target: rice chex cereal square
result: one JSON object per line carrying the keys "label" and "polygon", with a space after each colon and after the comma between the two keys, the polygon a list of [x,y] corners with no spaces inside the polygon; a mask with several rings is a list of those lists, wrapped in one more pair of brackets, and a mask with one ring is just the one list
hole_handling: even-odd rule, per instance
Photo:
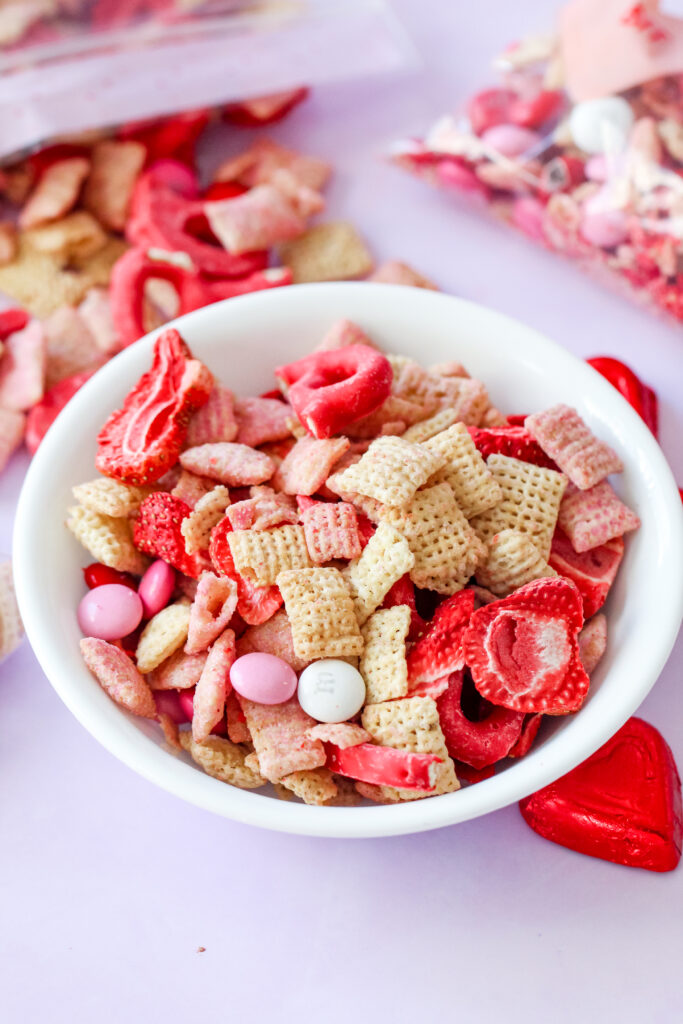
{"label": "rice chex cereal square", "polygon": [[253,789],[266,785],[266,779],[259,773],[248,767],[245,763],[247,752],[229,740],[216,736],[210,736],[201,743],[194,742],[190,731],[180,731],[179,737],[182,747],[207,774],[219,780],[243,789]]}
{"label": "rice chex cereal square", "polygon": [[185,548],[189,555],[208,548],[212,529],[223,519],[226,510],[230,503],[229,489],[222,485],[218,485],[201,497],[196,503],[189,515],[181,522],[180,531],[185,541]]}
{"label": "rice chex cereal square", "polygon": [[288,495],[314,495],[324,484],[331,471],[332,467],[344,454],[350,446],[348,438],[317,439],[306,437],[299,439],[276,470],[273,480],[274,487]]}
{"label": "rice chex cereal square", "polygon": [[129,520],[125,518],[116,518],[95,512],[82,506],[76,506],[69,509],[66,525],[76,538],[96,560],[111,568],[141,576],[149,564],[149,559],[134,546]]}
{"label": "rice chex cereal square", "polygon": [[379,609],[373,613],[362,628],[365,646],[359,665],[359,670],[366,684],[366,704],[373,704],[406,696],[408,686],[408,678],[406,658],[406,641],[411,619],[411,611],[407,605],[398,605],[391,608]]}
{"label": "rice chex cereal square", "polygon": [[350,593],[341,573],[335,568],[311,568],[285,571],[278,576],[277,584],[282,594],[291,628],[294,649],[298,657],[309,660],[362,654],[363,642]]}
{"label": "rice chex cereal square", "polygon": [[639,527],[640,523],[638,516],[621,501],[607,481],[603,481],[590,489],[582,492],[571,483],[567,488],[559,510],[559,525],[568,537],[575,551],[581,553],[599,546],[614,538]]}
{"label": "rice chex cereal square", "polygon": [[401,790],[390,787],[380,787],[383,796],[390,800],[410,800],[455,791],[459,786],[453,762],[448,753],[440,723],[436,702],[431,697],[413,697],[369,705],[362,712],[362,725],[380,745],[421,753],[435,754],[443,759],[443,764],[437,765],[435,789],[431,791]]}
{"label": "rice chex cereal square", "polygon": [[617,453],[604,442],[595,437],[575,409],[563,404],[559,404],[551,408],[526,417],[524,426],[550,458],[552,458],[574,484],[582,490],[589,489],[609,475],[623,470],[623,464]]}
{"label": "rice chex cereal square", "polygon": [[125,517],[137,510],[145,497],[152,493],[152,488],[132,486],[108,477],[102,477],[73,487],[72,492],[77,501],[83,506],[97,513],[115,518]]}
{"label": "rice chex cereal square", "polygon": [[487,542],[496,534],[508,529],[516,530],[529,536],[543,558],[547,560],[561,502],[567,483],[566,477],[561,473],[499,454],[491,454],[486,464],[502,490],[502,499],[496,506],[473,518],[471,524],[481,539]]}
{"label": "rice chex cereal square", "polygon": [[406,539],[392,525],[381,523],[365,547],[360,557],[346,568],[345,574],[353,600],[356,616],[362,625],[381,603],[392,586],[414,566],[415,558]]}
{"label": "rice chex cereal square", "polygon": [[353,560],[361,555],[361,546],[356,513],[354,507],[347,502],[331,503],[317,502],[302,511],[301,520],[310,557],[313,563],[320,564],[336,559]]}
{"label": "rice chex cereal square", "polygon": [[287,525],[267,530],[237,530],[226,535],[235,566],[239,574],[257,586],[263,587],[275,584],[279,574],[287,570],[306,568],[311,565],[303,528],[297,525]]}
{"label": "rice chex cereal square", "polygon": [[445,465],[430,479],[432,483],[446,482],[451,486],[457,502],[466,519],[470,519],[482,512],[495,506],[502,498],[501,488],[492,475],[476,447],[464,423],[456,423],[424,442],[424,446],[433,453],[446,459]]}
{"label": "rice chex cereal square", "polygon": [[423,443],[432,437],[444,431],[458,420],[455,409],[443,408],[427,419],[422,420],[409,427],[402,436],[404,440],[417,444]]}
{"label": "rice chex cereal square", "polygon": [[336,477],[336,485],[346,491],[356,492],[392,507],[403,508],[408,504],[415,493],[444,463],[444,458],[433,454],[422,446],[412,444],[398,437],[386,436],[373,441],[367,451],[356,464],[351,466]]}
{"label": "rice chex cereal square", "polygon": [[177,650],[184,645],[188,637],[191,609],[190,602],[184,599],[176,603],[167,606],[150,619],[140,636],[136,651],[137,666],[141,673],[147,673],[156,668]]}
{"label": "rice chex cereal square", "polygon": [[557,572],[549,566],[528,536],[515,530],[503,530],[489,541],[487,559],[477,568],[476,575],[477,581],[498,597],[505,597],[520,587],[538,578],[556,576]]}

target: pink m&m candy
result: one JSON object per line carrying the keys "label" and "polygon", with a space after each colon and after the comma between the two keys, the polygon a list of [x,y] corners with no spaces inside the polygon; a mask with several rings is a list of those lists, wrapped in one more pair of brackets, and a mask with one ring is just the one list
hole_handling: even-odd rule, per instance
{"label": "pink m&m candy", "polygon": [[120,639],[133,632],[140,623],[143,613],[143,606],[139,595],[127,586],[120,584],[106,584],[89,591],[82,599],[78,608],[78,623],[83,633],[87,636],[109,641]]}
{"label": "pink m&m candy", "polygon": [[230,670],[230,682],[237,693],[244,697],[257,703],[273,705],[283,703],[291,698],[297,689],[297,676],[291,666],[281,659],[271,654],[255,652],[237,658]]}
{"label": "pink m&m candy", "polygon": [[145,617],[150,618],[166,607],[169,602],[175,586],[175,571],[169,564],[159,558],[145,571],[138,588],[138,593],[142,603]]}
{"label": "pink m&m candy", "polygon": [[528,152],[538,146],[541,141],[541,137],[539,133],[517,125],[509,124],[500,124],[487,129],[482,136],[482,141],[493,148],[498,153],[509,158],[514,158]]}
{"label": "pink m&m candy", "polygon": [[582,237],[596,247],[608,249],[613,248],[625,242],[628,237],[628,218],[624,211],[615,209],[611,211],[588,213],[581,219],[580,230]]}

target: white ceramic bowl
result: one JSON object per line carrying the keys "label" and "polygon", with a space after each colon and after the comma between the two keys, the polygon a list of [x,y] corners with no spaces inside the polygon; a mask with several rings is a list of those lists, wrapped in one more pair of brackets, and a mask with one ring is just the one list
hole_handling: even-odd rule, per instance
{"label": "white ceramic bowl", "polygon": [[194,804],[238,821],[283,831],[324,836],[361,837],[409,833],[453,824],[507,805],[559,777],[597,749],[633,713],[657,679],[674,642],[683,611],[683,513],[672,475],[652,435],[620,395],[590,367],[527,327],[472,303],[424,290],[362,283],[299,286],[261,292],[204,308],[176,322],[195,354],[223,381],[239,393],[259,393],[273,386],[272,367],[308,353],[335,318],[347,317],[357,322],[387,350],[413,356],[424,364],[457,359],[485,381],[495,404],[509,413],[535,411],[562,400],[576,407],[592,428],[621,454],[626,468],[615,487],[642,519],[642,528],[628,539],[626,556],[606,608],[609,621],[608,650],[594,676],[587,703],[577,714],[552,721],[531,754],[487,780],[455,793],[399,805],[350,808],[318,808],[278,800],[259,791],[242,791],[210,778],[191,763],[166,751],[157,725],[125,714],[106,696],[80,660],[76,608],[84,589],[80,568],[91,560],[63,526],[72,485],[94,477],[95,434],[149,364],[154,335],[146,337],[107,364],[74,398],[50,430],[33,461],[20,498],[14,542],[14,565],[18,598],[28,637],[49,680],[76,717],[109,751],[146,778]]}

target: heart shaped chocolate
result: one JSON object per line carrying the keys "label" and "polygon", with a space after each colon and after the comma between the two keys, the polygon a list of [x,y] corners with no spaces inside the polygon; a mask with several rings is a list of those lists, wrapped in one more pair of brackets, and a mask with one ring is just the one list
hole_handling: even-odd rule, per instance
{"label": "heart shaped chocolate", "polygon": [[541,836],[575,851],[621,864],[661,872],[673,870],[680,860],[683,837],[683,815],[680,780],[671,750],[659,732],[643,720],[633,717],[593,755],[566,775],[520,802],[520,810],[527,823]]}

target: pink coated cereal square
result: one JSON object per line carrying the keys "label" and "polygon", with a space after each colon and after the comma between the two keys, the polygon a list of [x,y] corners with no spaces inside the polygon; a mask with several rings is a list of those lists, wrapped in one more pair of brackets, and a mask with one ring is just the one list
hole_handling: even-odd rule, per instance
{"label": "pink coated cereal square", "polygon": [[234,395],[229,389],[217,384],[212,390],[207,403],[192,415],[189,422],[186,441],[189,447],[218,442],[231,442],[237,437],[238,429],[234,408]]}
{"label": "pink coated cereal square", "polygon": [[238,700],[242,708],[253,741],[261,775],[271,782],[277,782],[284,776],[293,772],[322,767],[326,761],[326,754],[322,743],[308,736],[307,731],[317,723],[304,712],[295,696],[285,703],[277,705],[264,705],[255,703],[238,695]]}
{"label": "pink coated cereal square", "polygon": [[261,652],[271,654],[283,660],[297,672],[302,671],[311,661],[300,657],[295,653],[291,627],[288,616],[284,610],[279,610],[274,616],[262,624],[249,627],[237,641],[237,652],[240,657],[249,653]]}
{"label": "pink coated cereal square", "polygon": [[202,651],[192,654],[188,654],[181,649],[174,653],[146,676],[147,681],[153,691],[162,690],[183,690],[195,687],[202,673],[207,657],[207,651]]}
{"label": "pink coated cereal square", "polygon": [[231,629],[226,629],[214,643],[210,650],[200,678],[196,686],[193,702],[192,735],[195,742],[200,743],[208,737],[213,729],[221,720],[225,712],[225,701],[231,686],[229,680],[229,671],[235,659],[235,635]]}
{"label": "pink coated cereal square", "polygon": [[322,742],[329,742],[342,749],[366,743],[372,742],[372,738],[368,732],[359,725],[351,722],[344,722],[331,724],[323,723],[317,724],[307,730],[307,736],[311,739],[316,739]]}
{"label": "pink coated cereal square", "polygon": [[438,286],[408,265],[400,261],[388,261],[377,268],[368,280],[376,282],[409,286],[425,289],[439,291]]}
{"label": "pink coated cereal square", "polygon": [[375,348],[379,347],[367,336],[359,326],[347,319],[341,319],[333,323],[314,352],[334,350],[354,344],[361,344]]}
{"label": "pink coated cereal square", "polygon": [[548,456],[556,462],[559,467],[579,489],[588,490],[609,475],[623,471],[623,463],[617,454],[606,444],[594,436],[576,410],[564,404],[559,404],[551,408],[526,417],[524,426]]}
{"label": "pink coated cereal square", "polygon": [[296,238],[303,233],[306,227],[306,222],[280,190],[270,185],[258,185],[242,195],[225,200],[209,201],[204,204],[204,211],[213,232],[227,251],[236,255],[256,250],[266,249],[277,243]]}
{"label": "pink coated cereal square", "polygon": [[352,560],[360,556],[362,550],[358,528],[358,522],[356,512],[353,506],[347,502],[331,503],[316,502],[301,512],[301,522],[304,530],[306,543],[311,560],[316,564],[323,564],[334,559]]}
{"label": "pink coated cereal square", "polygon": [[21,412],[0,407],[0,473],[4,469],[13,454],[21,444],[24,437],[25,415]]}
{"label": "pink coated cereal square", "polygon": [[579,553],[590,550],[639,527],[640,523],[638,516],[621,501],[607,481],[603,481],[588,490],[580,490],[572,484],[568,485],[559,508],[558,524],[568,537],[575,551]]}
{"label": "pink coated cereal square", "polygon": [[88,637],[81,640],[80,647],[83,658],[88,668],[108,695],[118,704],[135,715],[152,719],[156,718],[156,705],[151,691],[145,680],[126,653],[119,648],[101,639]]}
{"label": "pink coated cereal square", "polygon": [[289,423],[294,414],[290,405],[278,399],[253,397],[235,399],[235,416],[238,430],[236,439],[239,443],[258,448],[261,444],[283,440],[292,435]]}
{"label": "pink coated cereal square", "polygon": [[219,443],[208,443],[186,449],[180,456],[179,460],[182,467],[200,476],[206,476],[225,485],[237,487],[263,483],[270,479],[274,472],[275,466],[271,459],[263,453],[242,444],[221,442]]}
{"label": "pink coated cereal square", "polygon": [[228,576],[217,576],[208,571],[203,572],[198,582],[197,591],[190,612],[188,636],[184,651],[189,654],[196,654],[207,648],[227,627],[236,609],[238,597],[237,583]]}
{"label": "pink coated cereal square", "polygon": [[311,495],[317,493],[329,476],[333,465],[340,459],[349,448],[350,442],[346,437],[319,440],[307,437],[299,439],[275,472],[273,483],[276,488],[289,495]]}
{"label": "pink coated cereal square", "polygon": [[248,529],[263,530],[285,524],[295,524],[299,521],[294,500],[291,496],[276,492],[271,487],[251,487],[251,497],[235,503],[227,509],[226,514],[234,530],[244,530]]}
{"label": "pink coated cereal square", "polygon": [[4,350],[0,359],[0,407],[17,411],[23,411],[29,409],[43,397],[46,366],[46,348],[44,332],[40,323],[36,320],[31,320],[23,330],[12,333],[4,344]]}
{"label": "pink coated cereal square", "polygon": [[206,477],[199,476],[186,470],[181,470],[177,481],[170,492],[173,496],[183,500],[192,510],[199,501],[216,488],[216,482]]}
{"label": "pink coated cereal square", "polygon": [[226,720],[228,737],[232,743],[238,744],[251,742],[251,736],[246,723],[246,719],[234,691],[231,689],[226,698],[225,704]]}
{"label": "pink coated cereal square", "polygon": [[69,306],[63,306],[55,311],[43,321],[43,329],[46,341],[46,366],[45,389],[48,390],[64,379],[91,368],[102,361],[103,355],[97,344],[93,334],[77,310]]}

